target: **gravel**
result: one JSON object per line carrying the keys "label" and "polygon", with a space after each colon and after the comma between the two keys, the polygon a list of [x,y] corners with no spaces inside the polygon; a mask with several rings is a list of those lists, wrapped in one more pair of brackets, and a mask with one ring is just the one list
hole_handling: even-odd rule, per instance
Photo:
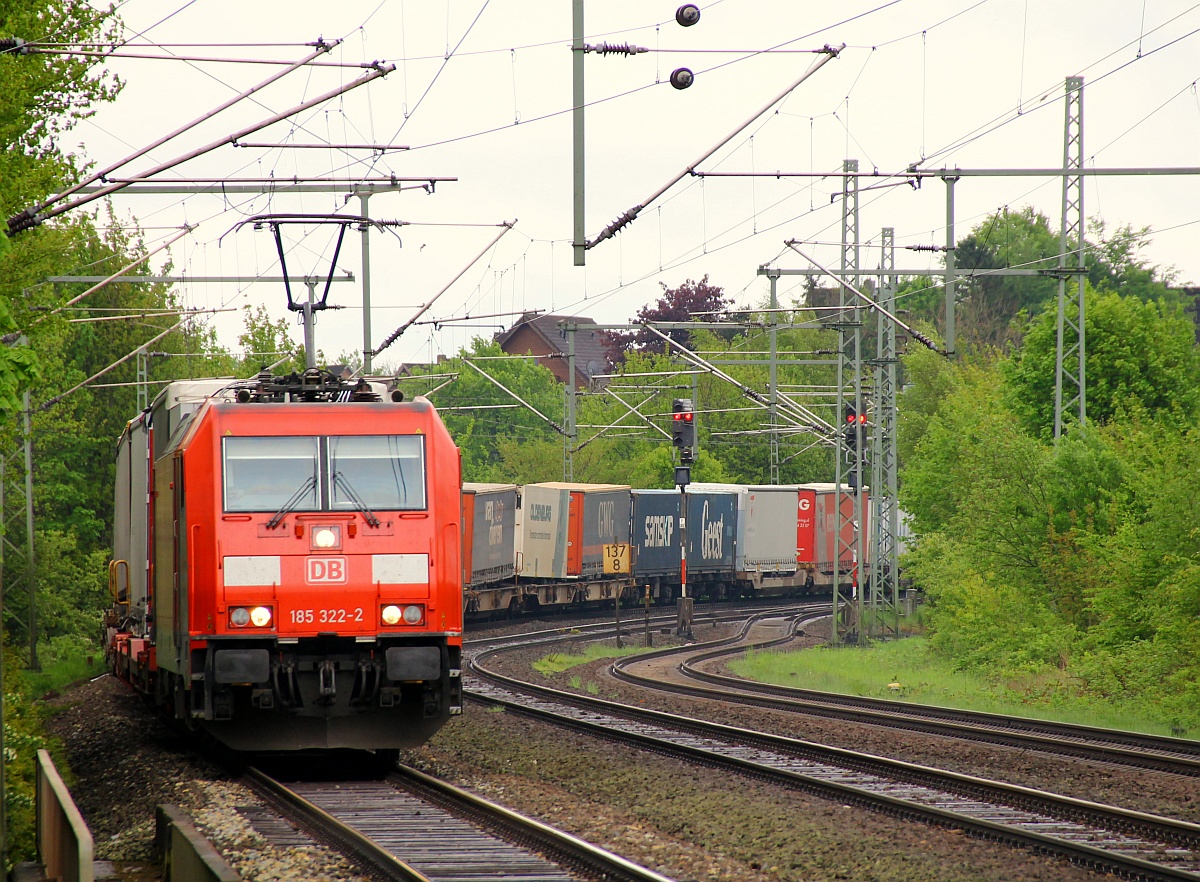
{"label": "gravel", "polygon": [[[593,842],[678,880],[932,880],[1095,880],[1097,875],[1058,859],[913,822],[615,745],[470,703],[463,717],[454,719],[426,745],[403,756],[410,764]],[[156,718],[134,693],[109,676],[70,689],[50,702],[58,711],[47,724],[64,746],[56,761],[73,772],[72,794],[94,833],[97,859],[111,860],[125,882],[144,882],[151,871],[154,805],[164,802],[182,806],[246,880],[360,882],[345,859],[319,846],[283,847],[269,845],[235,809],[262,803],[224,770],[196,755],[188,742]],[[530,664],[547,651],[505,655],[502,668],[565,689],[576,688],[618,699],[947,768],[1200,821],[1195,782],[1149,772],[1126,770],[866,726],[803,718],[679,697],[646,694],[607,678],[605,661],[546,678],[531,671]],[[709,639],[722,631],[705,626],[698,637]]]}

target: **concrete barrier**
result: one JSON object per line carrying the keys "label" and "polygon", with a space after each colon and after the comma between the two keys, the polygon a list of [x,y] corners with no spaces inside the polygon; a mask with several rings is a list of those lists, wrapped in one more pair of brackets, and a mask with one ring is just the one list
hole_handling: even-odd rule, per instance
{"label": "concrete barrier", "polygon": [[64,882],[94,882],[93,857],[93,841],[90,831],[61,778],[48,752],[43,749],[37,751],[36,776],[36,832],[39,855],[46,877]]}
{"label": "concrete barrier", "polygon": [[190,816],[176,805],[157,805],[156,810],[156,845],[164,871],[163,882],[241,882],[241,877],[197,830]]}

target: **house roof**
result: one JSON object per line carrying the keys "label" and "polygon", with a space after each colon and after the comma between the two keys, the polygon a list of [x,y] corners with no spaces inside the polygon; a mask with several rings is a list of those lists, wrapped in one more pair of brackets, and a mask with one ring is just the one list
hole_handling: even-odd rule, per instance
{"label": "house roof", "polygon": [[534,332],[545,342],[549,351],[566,355],[568,347],[566,327],[559,327],[559,323],[574,323],[577,327],[575,335],[575,362],[577,374],[590,381],[593,375],[605,372],[608,366],[607,350],[602,338],[602,331],[594,320],[585,317],[545,314],[526,313],[511,327],[496,336],[497,343],[504,349],[506,344],[520,329],[525,328]]}

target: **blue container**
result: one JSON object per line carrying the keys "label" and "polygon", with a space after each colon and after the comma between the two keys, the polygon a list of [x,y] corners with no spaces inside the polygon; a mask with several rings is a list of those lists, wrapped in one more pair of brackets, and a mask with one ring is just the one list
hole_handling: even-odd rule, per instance
{"label": "blue container", "polygon": [[689,573],[702,574],[731,572],[734,568],[738,509],[737,494],[707,491],[688,493],[688,518],[687,525],[688,567]]}
{"label": "blue container", "polygon": [[680,492],[672,490],[632,490],[632,519],[631,542],[633,554],[632,569],[635,578],[647,578],[659,576],[679,576],[681,560],[678,525],[680,502]]}

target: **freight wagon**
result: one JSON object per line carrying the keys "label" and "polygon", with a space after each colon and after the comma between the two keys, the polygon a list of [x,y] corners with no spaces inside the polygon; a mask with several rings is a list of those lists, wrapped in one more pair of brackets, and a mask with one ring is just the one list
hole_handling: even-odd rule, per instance
{"label": "freight wagon", "polygon": [[[464,485],[464,523],[476,525],[464,533],[465,560],[478,559],[472,547],[488,541],[488,555],[511,555],[512,573],[504,576],[497,564],[470,564],[464,575],[467,613],[486,614],[578,605],[621,598],[639,603],[647,589],[655,603],[668,604],[680,596],[682,584],[680,501],[686,499],[687,584],[689,596],[712,599],[831,592],[836,574],[844,585],[858,578],[855,522],[866,532],[870,526],[869,496],[864,488],[861,510],[855,518],[855,495],[826,483],[778,486],[691,483],[686,491],[632,489],[622,485],[544,483],[515,488],[511,485]],[[630,574],[606,572],[604,548],[611,543],[629,543]],[[514,511],[497,502],[496,493],[516,502]],[[511,550],[507,539],[509,514],[513,518]],[[844,517],[839,543],[838,497]]]}
{"label": "freight wagon", "polygon": [[[611,601],[616,597],[634,598],[634,580],[627,570],[611,570],[612,548],[630,544],[631,487],[614,485],[549,482],[514,487],[512,516],[511,574],[488,578],[475,566],[466,574],[465,611],[471,614],[507,613],[512,615],[545,607],[564,607]],[[481,517],[486,520],[489,501],[496,502],[497,485],[464,484],[464,524],[469,504],[476,527],[464,535],[465,557],[474,561],[485,538],[478,526]],[[488,546],[489,553],[507,554],[510,546],[505,537],[509,513],[506,509],[491,526],[500,528],[499,534],[486,533],[486,542],[498,537],[502,547]]]}

